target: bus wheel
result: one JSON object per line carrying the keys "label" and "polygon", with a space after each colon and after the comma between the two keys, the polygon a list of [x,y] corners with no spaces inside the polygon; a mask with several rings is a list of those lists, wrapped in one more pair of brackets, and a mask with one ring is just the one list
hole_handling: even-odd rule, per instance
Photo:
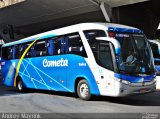
{"label": "bus wheel", "polygon": [[18,91],[22,92],[25,91],[25,87],[23,83],[22,79],[18,79],[17,82],[17,86],[16,86],[18,90]]}
{"label": "bus wheel", "polygon": [[87,81],[83,79],[84,80],[80,80],[77,86],[77,93],[80,99],[81,98],[83,100],[90,100],[91,99],[91,95],[89,86]]}

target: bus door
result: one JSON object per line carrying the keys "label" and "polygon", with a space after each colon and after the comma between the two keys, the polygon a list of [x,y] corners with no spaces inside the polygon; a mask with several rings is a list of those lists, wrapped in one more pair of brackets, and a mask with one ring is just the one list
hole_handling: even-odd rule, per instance
{"label": "bus door", "polygon": [[[115,86],[113,78],[114,79],[112,72],[113,71],[115,71],[115,64],[113,63],[117,62],[115,60],[114,49],[111,43],[105,42],[101,42],[100,41],[99,46],[98,50],[99,48],[98,60],[99,58],[98,63],[101,67],[104,67],[99,69],[100,71],[101,69],[101,77],[103,77],[105,78],[99,81],[103,84],[107,84],[105,85],[104,86],[105,89],[106,87],[108,94],[110,93],[113,94],[114,92],[114,90],[112,90],[116,87]],[[106,69],[108,70],[106,71],[105,69],[103,72],[103,68]],[[106,82],[104,82],[104,79],[106,79]]]}

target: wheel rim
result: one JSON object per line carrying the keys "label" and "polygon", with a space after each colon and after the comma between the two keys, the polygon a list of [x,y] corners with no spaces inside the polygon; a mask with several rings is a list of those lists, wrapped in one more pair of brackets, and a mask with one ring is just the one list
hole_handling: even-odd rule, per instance
{"label": "wheel rim", "polygon": [[82,97],[84,97],[88,96],[89,92],[89,88],[88,88],[87,84],[82,84],[80,87],[80,93]]}
{"label": "wheel rim", "polygon": [[22,82],[20,80],[18,83],[18,89],[21,90],[22,90],[23,86],[22,87]]}

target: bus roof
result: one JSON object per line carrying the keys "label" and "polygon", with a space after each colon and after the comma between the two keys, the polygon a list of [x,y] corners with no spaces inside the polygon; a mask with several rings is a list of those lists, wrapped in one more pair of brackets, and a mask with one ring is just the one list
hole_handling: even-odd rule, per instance
{"label": "bus roof", "polygon": [[28,37],[20,40],[4,44],[2,47],[5,47],[18,44],[29,42],[33,41],[37,39],[37,40],[41,40],[41,39],[53,37],[65,34],[77,32],[81,30],[108,30],[115,31],[119,30],[124,31],[124,30],[130,32],[142,32],[142,31],[134,27],[132,27],[124,25],[109,23],[82,23],[74,25],[73,25],[57,29],[42,33]]}

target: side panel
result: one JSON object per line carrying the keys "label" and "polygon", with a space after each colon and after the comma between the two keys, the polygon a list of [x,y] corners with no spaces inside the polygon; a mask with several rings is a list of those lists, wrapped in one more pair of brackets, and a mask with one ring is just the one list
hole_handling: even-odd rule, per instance
{"label": "side panel", "polygon": [[[91,89],[91,93],[93,94],[100,95],[99,90],[94,77],[91,70],[86,61],[83,57],[75,55],[67,54],[69,55],[63,55],[51,56],[35,58],[24,58],[22,61],[18,75],[21,76],[24,83],[27,88],[42,89],[47,90],[51,90],[69,92],[74,92],[74,86],[76,78],[81,77],[85,78],[88,82]],[[4,64],[2,69],[3,75],[4,80],[3,81],[4,84],[10,86],[14,86],[14,80],[16,68],[19,60],[9,60],[7,61],[3,61]]]}
{"label": "side panel", "polygon": [[88,61],[87,61],[83,58],[79,56],[73,55],[71,55],[67,57],[71,58],[70,59],[70,64],[67,72],[68,78],[67,76],[68,80],[67,85],[69,88],[70,89],[71,89],[73,93],[74,91],[75,79],[77,79],[79,77],[83,78],[88,81],[91,92],[91,94],[100,95],[99,89],[98,88],[98,84],[97,86],[96,81],[93,73],[92,70],[88,64]]}
{"label": "side panel", "polygon": [[49,56],[51,57],[28,58],[23,60],[20,70],[19,74],[22,78],[26,86],[26,87],[30,88],[41,89],[49,90],[64,91],[70,91],[66,86],[66,70],[68,67],[68,59],[65,58],[67,57],[57,56],[53,56],[55,57]]}
{"label": "side panel", "polygon": [[114,96],[115,94],[115,86],[114,82],[115,84],[114,76],[114,72],[106,69],[97,65],[96,62],[89,60],[87,60],[89,66],[92,71],[93,76],[94,75],[98,88],[100,95],[107,96]]}

